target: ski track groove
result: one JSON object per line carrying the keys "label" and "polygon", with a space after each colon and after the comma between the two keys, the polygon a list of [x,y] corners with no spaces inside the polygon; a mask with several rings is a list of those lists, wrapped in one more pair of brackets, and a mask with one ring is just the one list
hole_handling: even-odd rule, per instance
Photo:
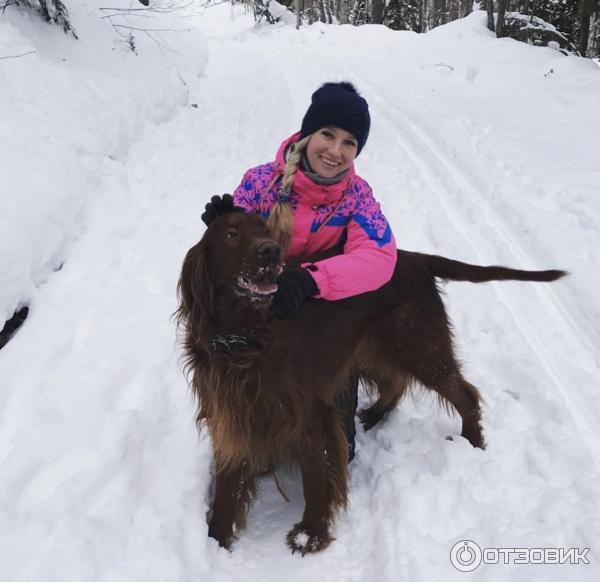
{"label": "ski track groove", "polygon": [[[420,171],[426,183],[436,195],[441,206],[469,245],[480,262],[486,262],[480,249],[488,246],[473,236],[471,227],[458,209],[458,205],[447,202],[448,198],[454,198],[452,188],[447,185],[434,168],[434,164],[425,160],[433,158],[446,170],[453,181],[469,198],[470,202],[478,207],[489,228],[503,240],[519,264],[528,266],[533,262],[529,255],[516,240],[461,170],[444,155],[422,128],[409,120],[405,114],[370,88],[369,83],[354,74],[348,74],[361,85],[380,109],[379,114],[395,120],[388,127],[407,156]],[[567,407],[579,432],[589,449],[596,454],[600,453],[600,429],[595,426],[593,413],[584,397],[575,397],[564,387],[569,385],[559,367],[554,364],[555,359],[548,351],[538,332],[523,324],[528,318],[508,291],[503,289],[501,284],[494,283],[495,290],[502,304],[508,309],[516,325],[539,360]],[[543,288],[541,284],[533,283],[534,289],[551,318],[553,326],[558,327],[574,353],[584,353],[581,357],[587,371],[596,367],[589,345],[589,340],[580,340],[576,334],[576,326],[556,295],[550,288]],[[398,126],[405,128],[403,135],[398,132]],[[410,140],[403,136],[411,136]]]}
{"label": "ski track groove", "polygon": [[[470,203],[478,209],[487,226],[506,246],[518,266],[529,268],[534,262],[530,255],[515,238],[501,219],[479,193],[476,187],[463,171],[445,155],[423,128],[410,120],[406,114],[370,87],[374,85],[353,70],[345,68],[343,77],[359,85],[370,101],[377,105],[379,116],[393,120],[387,125],[399,145],[420,172],[425,182],[435,194],[441,206],[474,253],[480,263],[487,264],[484,249],[488,247],[484,237],[477,237],[473,235],[471,226],[460,211],[460,206],[451,202],[456,200],[455,191],[447,181],[451,179],[461,193],[465,193]],[[594,410],[590,408],[585,396],[575,396],[568,391],[569,382],[544,343],[538,331],[523,323],[529,319],[508,290],[502,288],[502,284],[491,282],[497,297],[509,312],[517,328],[539,361],[569,412],[582,439],[593,453],[600,454],[600,428],[595,427]],[[583,362],[585,371],[597,369],[593,355],[593,342],[587,337],[580,339],[578,335],[580,330],[554,291],[550,287],[537,283],[532,283],[534,291],[552,322],[553,327],[559,329],[569,346],[569,353],[580,354],[576,360]],[[292,81],[285,68],[281,67],[268,51],[259,50],[261,57],[268,60],[272,66],[279,68],[288,87]],[[450,178],[445,180],[429,159],[434,159]],[[339,68],[330,78],[340,77]]]}

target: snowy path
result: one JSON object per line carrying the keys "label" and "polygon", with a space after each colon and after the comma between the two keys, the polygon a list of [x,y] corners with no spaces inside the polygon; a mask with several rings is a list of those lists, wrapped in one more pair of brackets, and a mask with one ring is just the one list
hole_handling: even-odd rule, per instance
{"label": "snowy path", "polygon": [[[432,137],[391,103],[372,91],[368,95],[389,121],[388,126],[394,128],[394,137],[407,156],[419,170],[427,186],[435,195],[435,202],[448,218],[453,227],[466,241],[478,264],[487,264],[497,245],[503,245],[506,264],[526,269],[545,268],[524,249],[503,219],[479,192],[487,190],[483,180],[476,184],[442,149],[440,135]],[[594,397],[595,393],[591,390],[575,392],[569,390],[570,379],[562,361],[558,366],[551,348],[545,344],[542,332],[528,322],[549,320],[553,333],[560,333],[563,355],[575,368],[589,371],[591,377],[599,377],[600,371],[595,356],[594,339],[581,332],[586,329],[576,322],[551,285],[532,284],[537,301],[528,301],[527,315],[518,291],[511,290],[506,284],[495,283],[494,292],[500,303],[506,307],[514,324],[522,334],[569,410],[584,442],[597,459],[600,452],[600,428],[596,421],[600,416],[600,406]],[[361,86],[373,86],[361,79]]]}
{"label": "snowy path", "polygon": [[[427,394],[408,399],[380,428],[359,437],[359,456],[353,464],[349,511],[338,519],[335,543],[324,553],[302,559],[288,553],[283,537],[302,511],[301,491],[296,475],[281,476],[291,504],[285,504],[269,479],[261,483],[261,494],[231,555],[206,538],[205,515],[210,484],[211,451],[207,435],[196,436],[191,399],[179,368],[171,314],[175,308],[174,290],[183,254],[204,232],[199,217],[208,196],[233,189],[246,167],[271,159],[280,139],[294,130],[317,83],[348,73],[365,92],[377,124],[360,165],[386,210],[401,246],[484,263],[500,262],[532,268],[563,267],[521,243],[521,234],[489,197],[483,178],[492,159],[446,145],[468,143],[472,135],[458,116],[453,127],[427,123],[417,76],[413,91],[397,104],[392,96],[412,72],[401,69],[380,76],[352,30],[341,29],[328,36],[314,27],[299,36],[283,29],[211,40],[209,65],[189,100],[198,106],[184,108],[168,123],[148,126],[122,163],[107,159],[89,183],[97,192],[88,228],[61,269],[39,289],[27,324],[1,353],[0,436],[1,580],[59,582],[69,579],[108,581],[260,580],[271,581],[461,580],[466,577],[452,569],[447,555],[457,539],[473,539],[483,546],[592,547],[591,567],[488,567],[477,574],[481,580],[597,580],[600,478],[598,465],[597,338],[565,300],[564,288],[514,283],[489,286],[448,285],[447,298],[467,376],[480,387],[487,404],[484,425],[489,446],[485,452],[445,437],[458,431],[457,419],[447,419]],[[400,43],[376,34],[367,36],[374,54],[417,51],[422,43],[409,35]],[[446,115],[430,104],[431,120]]]}

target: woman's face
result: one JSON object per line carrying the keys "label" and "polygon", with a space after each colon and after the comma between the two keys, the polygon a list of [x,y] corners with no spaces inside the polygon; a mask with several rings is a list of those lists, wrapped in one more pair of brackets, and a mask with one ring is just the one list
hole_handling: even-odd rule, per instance
{"label": "woman's face", "polygon": [[358,143],[354,135],[339,127],[328,126],[320,129],[311,136],[306,149],[308,163],[313,171],[324,178],[332,178],[350,167],[357,154]]}

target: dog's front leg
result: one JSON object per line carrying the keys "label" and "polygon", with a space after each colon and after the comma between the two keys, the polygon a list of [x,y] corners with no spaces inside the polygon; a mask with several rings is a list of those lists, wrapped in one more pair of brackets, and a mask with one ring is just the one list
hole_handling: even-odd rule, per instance
{"label": "dog's front leg", "polygon": [[231,545],[235,538],[235,533],[245,526],[246,514],[255,494],[255,478],[248,470],[245,461],[239,465],[232,467],[218,467],[215,478],[215,492],[211,518],[209,522],[208,535],[218,541],[220,546],[230,549]]}
{"label": "dog's front leg", "polygon": [[330,527],[335,511],[346,503],[346,477],[347,449],[345,437],[334,412],[330,410],[324,412],[320,410],[314,417],[321,420],[307,429],[308,441],[300,456],[300,462],[305,502],[305,507],[302,521],[296,524],[287,535],[287,542],[293,553],[298,551],[303,555],[320,551],[327,547],[333,539],[330,532]]}

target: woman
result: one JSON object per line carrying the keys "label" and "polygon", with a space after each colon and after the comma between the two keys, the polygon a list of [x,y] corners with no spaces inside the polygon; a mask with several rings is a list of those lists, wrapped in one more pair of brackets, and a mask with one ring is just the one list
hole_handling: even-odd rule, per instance
{"label": "woman", "polygon": [[[202,217],[207,225],[218,215],[240,208],[247,212],[259,213],[266,219],[275,239],[280,241],[285,257],[306,257],[329,249],[343,242],[343,254],[283,271],[278,280],[278,289],[269,308],[271,317],[285,319],[294,315],[308,297],[337,300],[377,289],[391,279],[397,257],[395,241],[388,223],[374,198],[369,184],[355,173],[354,162],[366,143],[370,127],[370,117],[367,103],[349,82],[323,84],[314,94],[299,131],[284,141],[277,152],[275,161],[248,170],[232,196],[213,197]],[[348,393],[341,405],[347,415],[346,432],[349,444],[349,461],[354,457],[354,416],[357,404],[358,379],[351,378]]]}

